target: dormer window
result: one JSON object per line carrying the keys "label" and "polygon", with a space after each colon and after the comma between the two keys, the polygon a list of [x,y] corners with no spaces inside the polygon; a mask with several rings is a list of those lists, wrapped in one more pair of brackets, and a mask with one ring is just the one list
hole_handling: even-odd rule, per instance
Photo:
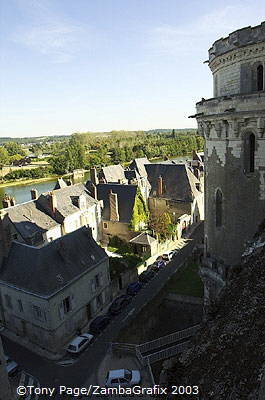
{"label": "dormer window", "polygon": [[264,90],[264,72],[263,65],[259,65],[257,68],[257,90],[260,91]]}

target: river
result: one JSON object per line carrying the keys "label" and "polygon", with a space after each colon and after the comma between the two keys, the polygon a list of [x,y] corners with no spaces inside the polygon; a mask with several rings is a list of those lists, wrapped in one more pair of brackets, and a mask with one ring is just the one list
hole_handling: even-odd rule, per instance
{"label": "river", "polygon": [[[57,179],[52,179],[47,181],[42,182],[30,183],[22,183],[19,185],[0,187],[0,210],[2,207],[2,200],[5,194],[5,193],[15,198],[16,204],[24,203],[25,202],[31,200],[31,195],[30,190],[34,188],[37,190],[39,195],[42,193],[52,190],[55,186]],[[182,162],[186,160],[188,156],[184,156],[180,157],[172,157],[171,159],[178,160],[176,161]],[[80,182],[89,180],[89,172],[85,173],[85,177]],[[150,162],[157,162],[162,161],[159,159],[155,159]]]}

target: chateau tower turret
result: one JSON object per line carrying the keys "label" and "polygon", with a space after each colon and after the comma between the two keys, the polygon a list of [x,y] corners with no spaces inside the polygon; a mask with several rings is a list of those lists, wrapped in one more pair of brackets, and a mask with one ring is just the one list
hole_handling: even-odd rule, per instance
{"label": "chateau tower turret", "polygon": [[215,297],[224,285],[231,268],[239,262],[244,249],[245,241],[252,239],[265,217],[265,73],[265,21],[260,26],[243,28],[232,33],[226,38],[216,41],[210,49],[208,63],[213,75],[214,97],[196,104],[198,129],[205,140],[205,251],[204,265],[201,274],[205,284],[205,297],[206,303]]}

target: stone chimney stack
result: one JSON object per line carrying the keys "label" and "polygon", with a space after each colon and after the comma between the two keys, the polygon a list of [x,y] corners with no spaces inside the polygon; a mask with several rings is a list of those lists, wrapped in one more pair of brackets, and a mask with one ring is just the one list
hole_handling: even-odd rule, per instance
{"label": "stone chimney stack", "polygon": [[97,174],[97,171],[95,167],[92,167],[90,170],[90,178],[91,182],[95,185],[97,185],[99,182]]}
{"label": "stone chimney stack", "polygon": [[7,194],[5,194],[3,200],[2,199],[2,204],[3,208],[7,208],[11,207],[11,197]]}
{"label": "stone chimney stack", "polygon": [[92,183],[91,188],[91,196],[96,200],[98,200],[97,193],[97,189],[96,185]]}
{"label": "stone chimney stack", "polygon": [[163,179],[161,175],[160,175],[157,180],[157,195],[160,196],[163,194]]}
{"label": "stone chimney stack", "polygon": [[11,243],[11,239],[9,223],[8,214],[5,210],[0,210],[0,266],[2,265],[3,257],[7,257],[8,253]]}
{"label": "stone chimney stack", "polygon": [[53,214],[56,212],[57,206],[57,202],[56,193],[55,195],[54,191],[50,191],[52,192],[49,192],[49,198],[50,204],[50,208]]}
{"label": "stone chimney stack", "polygon": [[109,198],[110,216],[110,220],[113,221],[119,221],[118,203],[118,196],[117,194],[112,192],[112,190],[110,190],[109,194]]}
{"label": "stone chimney stack", "polygon": [[36,189],[32,189],[30,190],[31,194],[31,198],[32,200],[36,200],[38,197],[38,191]]}

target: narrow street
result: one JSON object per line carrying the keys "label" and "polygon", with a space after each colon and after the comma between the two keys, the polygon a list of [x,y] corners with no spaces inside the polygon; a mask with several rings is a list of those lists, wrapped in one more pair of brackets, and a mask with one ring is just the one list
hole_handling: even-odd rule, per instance
{"label": "narrow street", "polygon": [[37,378],[43,387],[56,387],[59,385],[65,385],[71,387],[81,387],[86,381],[96,385],[98,383],[93,381],[95,372],[103,359],[111,343],[116,340],[122,328],[129,324],[141,310],[144,306],[154,298],[164,285],[179,268],[185,260],[191,253],[195,245],[200,242],[203,234],[203,224],[200,224],[191,235],[190,239],[187,239],[186,245],[182,247],[172,261],[149,282],[143,288],[133,299],[127,308],[119,315],[115,317],[103,333],[99,335],[95,341],[78,359],[75,363],[68,366],[62,366],[39,356],[31,352],[18,344],[12,342],[3,336],[3,341],[5,352],[20,365],[23,370]]}

